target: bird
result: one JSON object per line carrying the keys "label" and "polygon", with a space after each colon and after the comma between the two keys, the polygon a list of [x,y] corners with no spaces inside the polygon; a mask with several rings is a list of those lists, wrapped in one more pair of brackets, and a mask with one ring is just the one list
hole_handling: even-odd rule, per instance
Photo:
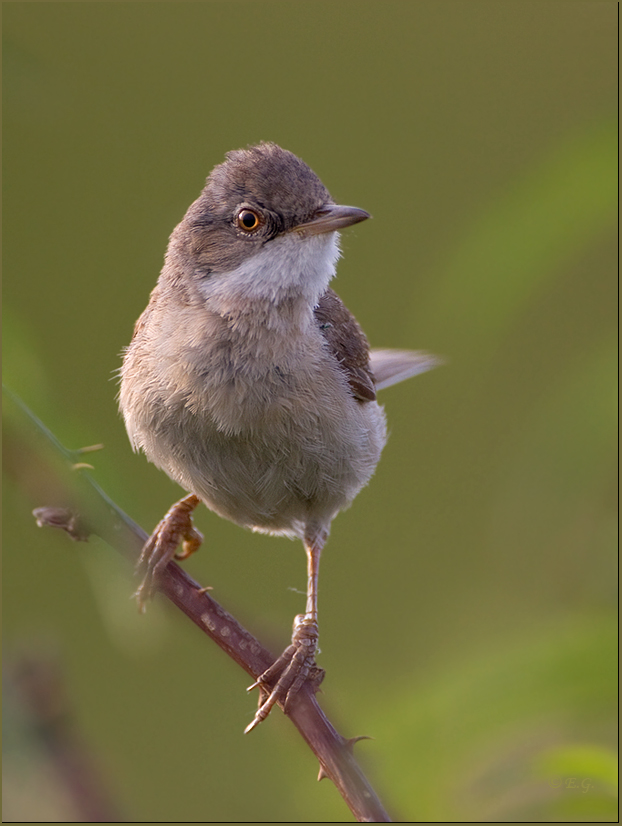
{"label": "bird", "polygon": [[423,351],[371,349],[358,322],[330,286],[340,254],[339,231],[372,217],[364,209],[336,204],[317,175],[298,156],[270,141],[232,151],[209,174],[205,186],[170,236],[163,268],[122,359],[119,405],[131,444],[189,493],[164,516],[143,548],[137,567],[143,578],[136,595],[141,610],[157,590],[161,575],[172,558],[185,558],[198,548],[203,538],[192,523],[192,512],[201,502],[218,515],[252,531],[301,539],[307,556],[307,595],[305,611],[295,617],[291,645],[252,686],[261,688],[259,707],[246,732],[265,719],[277,701],[286,709],[306,681],[319,685],[324,673],[315,662],[318,645],[318,578],[320,558],[335,515],[349,505],[372,476],[387,438],[386,415],[377,400],[377,391],[435,367],[440,359]]}

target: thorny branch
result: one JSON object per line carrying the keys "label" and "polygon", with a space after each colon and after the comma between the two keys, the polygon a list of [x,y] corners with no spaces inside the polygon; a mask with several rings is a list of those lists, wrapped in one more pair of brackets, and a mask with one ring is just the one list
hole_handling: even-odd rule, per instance
{"label": "thorny branch", "polygon": [[[72,468],[71,484],[61,468],[49,466],[47,470],[53,474],[55,493],[62,491],[62,506],[39,507],[33,512],[38,524],[65,529],[75,540],[86,540],[90,534],[95,534],[132,561],[136,561],[148,534],[114,503],[85,470],[90,466],[81,461],[87,449],[68,451],[16,396],[9,394],[19,409],[21,424],[30,423],[41,433]],[[304,686],[291,703],[287,714],[321,764],[318,780],[327,777],[331,779],[358,822],[392,822],[352,754],[352,747],[358,738],[346,739],[336,731],[318,704],[312,687]],[[260,642],[223,608],[178,565],[171,561],[158,589],[182,611],[211,639],[255,680],[274,662],[275,658]],[[20,480],[34,495],[38,495],[27,482],[34,477],[30,473]],[[31,455],[33,462],[41,460],[40,456]],[[53,501],[60,502],[56,494]]]}

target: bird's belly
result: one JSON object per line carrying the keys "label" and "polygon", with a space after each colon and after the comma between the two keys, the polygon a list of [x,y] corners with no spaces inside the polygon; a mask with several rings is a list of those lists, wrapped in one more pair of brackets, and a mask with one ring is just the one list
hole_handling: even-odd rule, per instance
{"label": "bird's belly", "polygon": [[301,537],[309,523],[327,524],[339,510],[347,506],[372,475],[386,438],[384,412],[375,402],[361,404],[348,397],[346,410],[314,405],[313,411],[285,406],[271,410],[262,418],[253,413],[254,428],[237,432],[226,432],[211,418],[201,418],[186,409],[180,419],[178,410],[174,425],[143,444],[148,457],[188,490],[197,494],[216,513],[234,522],[256,530]]}

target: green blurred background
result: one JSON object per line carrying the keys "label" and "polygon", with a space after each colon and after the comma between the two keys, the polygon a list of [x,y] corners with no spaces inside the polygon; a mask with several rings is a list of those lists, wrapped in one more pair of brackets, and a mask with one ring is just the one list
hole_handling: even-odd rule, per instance
{"label": "green blurred background", "polygon": [[[227,150],[270,139],[300,155],[318,173],[336,200],[369,209],[375,219],[346,232],[336,288],[376,346],[426,349],[445,356],[446,366],[383,393],[392,433],[377,474],[350,509],[336,520],[322,564],[320,598],[324,707],[344,736],[373,735],[357,752],[389,810],[404,821],[615,821],[616,287],[616,2],[444,2],[273,2],[255,3],[4,3],[4,379],[70,448],[103,441],[106,449],[90,457],[98,483],[149,531],[181,491],[130,448],[115,403],[119,356],[157,278],[169,234]],[[249,737],[241,736],[256,701],[244,691],[249,680],[181,615],[160,601],[140,617],[129,598],[134,585],[128,565],[98,539],[84,546],[33,524],[37,467],[20,448],[20,428],[12,406],[6,405],[4,490],[5,652],[11,674],[25,654],[60,661],[74,729],[95,762],[103,785],[127,821],[332,822],[353,819],[329,782],[317,784],[314,758],[279,712]],[[305,562],[301,545],[247,533],[201,509],[196,520],[208,539],[186,568],[275,651],[287,642],[292,617],[303,605]],[[5,766],[5,821],[81,821],[18,693],[9,689]]]}

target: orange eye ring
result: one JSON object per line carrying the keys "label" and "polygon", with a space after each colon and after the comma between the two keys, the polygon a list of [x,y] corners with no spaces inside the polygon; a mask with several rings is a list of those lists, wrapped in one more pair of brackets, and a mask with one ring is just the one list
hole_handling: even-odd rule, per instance
{"label": "orange eye ring", "polygon": [[255,210],[248,208],[243,208],[237,213],[236,221],[238,228],[245,232],[250,233],[258,229],[261,223],[261,217]]}

